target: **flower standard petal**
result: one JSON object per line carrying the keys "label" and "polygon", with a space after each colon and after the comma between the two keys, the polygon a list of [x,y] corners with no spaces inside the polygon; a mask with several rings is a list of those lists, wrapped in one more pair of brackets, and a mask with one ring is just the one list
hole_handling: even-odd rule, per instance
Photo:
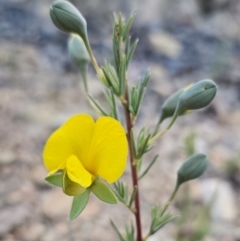
{"label": "flower standard petal", "polygon": [[114,119],[110,117],[100,117],[96,122],[91,144],[89,152],[88,160],[81,160],[84,166],[87,170],[93,174],[101,177],[110,183],[115,182],[123,173],[125,169],[128,150],[127,141],[125,131],[119,122]]}
{"label": "flower standard petal", "polygon": [[59,168],[66,160],[69,156],[73,155],[77,156],[81,160],[86,160],[87,158],[93,133],[95,124],[91,116],[84,114],[76,115],[72,117],[62,126],[51,135],[48,140],[45,146],[43,154],[44,163],[46,167],[49,171],[52,171]]}
{"label": "flower standard petal", "polygon": [[66,168],[67,174],[70,180],[76,183],[85,188],[89,187],[92,183],[94,178],[92,174],[86,170],[76,156],[72,155],[67,159],[66,164]]}

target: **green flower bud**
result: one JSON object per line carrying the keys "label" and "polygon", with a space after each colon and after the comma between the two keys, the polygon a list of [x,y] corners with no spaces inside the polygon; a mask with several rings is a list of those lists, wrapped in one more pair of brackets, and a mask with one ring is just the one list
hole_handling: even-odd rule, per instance
{"label": "green flower bud", "polygon": [[[179,90],[172,95],[163,103],[162,107],[162,111],[161,116],[159,120],[158,124],[161,124],[166,118],[171,117],[173,116],[176,109],[178,103],[178,99],[181,94],[192,86],[192,84],[190,84],[184,88]],[[182,115],[186,113],[186,111],[183,111],[182,113],[181,111],[179,115]]]}
{"label": "green flower bud", "polygon": [[185,91],[179,96],[178,109],[179,112],[198,109],[205,107],[212,101],[216,94],[217,88],[216,84],[211,80],[202,80],[193,85],[193,86]]}
{"label": "green flower bud", "polygon": [[87,25],[86,21],[77,8],[67,1],[59,0],[54,3],[50,9],[50,16],[52,20],[56,27],[65,32],[70,33],[75,33],[79,35],[83,38],[84,41],[87,40]]}
{"label": "green flower bud", "polygon": [[71,34],[68,41],[68,50],[70,55],[72,59],[79,68],[84,81],[85,89],[86,90],[88,90],[87,81],[87,72],[90,59],[88,52],[82,38],[75,34]]}
{"label": "green flower bud", "polygon": [[172,119],[167,129],[170,129],[171,127],[174,123],[178,116],[185,112],[205,107],[212,101],[216,94],[217,88],[216,84],[211,80],[202,80],[193,85],[182,93],[179,97],[177,106]]}
{"label": "green flower bud", "polygon": [[183,183],[193,179],[195,179],[201,176],[205,171],[207,167],[207,159],[206,155],[202,154],[194,154],[185,161],[179,169],[177,175],[178,175],[177,182],[177,186],[179,186]]}

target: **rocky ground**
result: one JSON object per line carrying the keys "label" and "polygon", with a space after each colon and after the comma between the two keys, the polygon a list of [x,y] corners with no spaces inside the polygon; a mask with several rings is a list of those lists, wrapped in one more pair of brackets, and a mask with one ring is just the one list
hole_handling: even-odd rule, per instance
{"label": "rocky ground", "polygon": [[[187,219],[167,226],[149,240],[181,241],[185,240],[224,241],[240,241],[240,235],[240,89],[240,3],[236,1],[213,0],[209,1],[200,0],[172,1],[162,0],[140,1],[111,1],[105,0],[103,4],[98,1],[74,1],[82,10],[88,22],[90,41],[99,63],[111,58],[111,10],[120,10],[127,14],[138,7],[136,20],[133,27],[132,37],[141,39],[129,71],[130,78],[133,82],[149,68],[151,73],[150,83],[138,121],[136,130],[143,125],[152,126],[156,123],[162,102],[173,92],[189,83],[206,78],[213,78],[218,85],[218,93],[212,104],[205,109],[180,118],[171,130],[156,146],[146,160],[155,154],[159,154],[159,160],[146,178],[140,184],[143,227],[147,231],[151,204],[163,205],[174,187],[176,171],[186,157],[184,140],[193,132],[195,133],[195,149],[208,155],[210,162],[208,170],[200,180],[193,181],[179,192],[176,202],[171,208],[172,213],[183,215],[184,196],[189,195],[191,204],[185,211]],[[67,36],[59,31],[52,25],[48,15],[48,10],[52,1],[8,0],[0,0],[0,224],[0,241],[65,241],[116,240],[116,236],[109,223],[110,216],[121,228],[131,217],[123,206],[111,206],[100,202],[92,196],[87,207],[78,219],[68,223],[68,215],[72,199],[62,194],[61,190],[50,186],[44,180],[46,173],[41,157],[43,147],[48,135],[74,113],[89,113],[95,115],[89,107],[86,101],[79,72],[69,59],[66,48]],[[102,102],[101,86],[92,68],[89,73],[90,87],[93,95]],[[209,225],[198,225],[203,210],[208,210],[203,223]],[[128,169],[124,177],[125,181],[130,183]]]}

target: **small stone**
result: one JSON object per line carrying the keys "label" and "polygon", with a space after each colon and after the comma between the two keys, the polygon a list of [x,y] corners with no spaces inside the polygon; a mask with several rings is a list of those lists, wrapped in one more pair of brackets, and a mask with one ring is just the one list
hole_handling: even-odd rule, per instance
{"label": "small stone", "polygon": [[158,53],[166,55],[168,57],[172,58],[176,58],[180,55],[182,51],[182,47],[179,41],[172,35],[168,33],[158,31],[160,32],[154,32],[149,35],[149,40],[155,51],[159,52]]}

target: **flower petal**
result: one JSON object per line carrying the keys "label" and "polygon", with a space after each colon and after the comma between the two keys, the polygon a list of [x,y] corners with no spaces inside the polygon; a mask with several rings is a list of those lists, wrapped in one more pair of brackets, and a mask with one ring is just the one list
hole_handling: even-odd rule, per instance
{"label": "flower petal", "polygon": [[50,171],[47,175],[47,177],[48,177],[56,173],[57,171],[62,170],[66,167],[65,166],[66,162],[63,162],[59,167]]}
{"label": "flower petal", "polygon": [[85,188],[89,187],[92,183],[94,178],[92,174],[87,171],[83,166],[77,157],[73,155],[72,155],[67,159],[66,164],[66,168],[67,174],[70,180],[76,183]]}
{"label": "flower petal", "polygon": [[46,167],[50,172],[58,168],[61,164],[65,162],[68,157],[72,155],[76,155],[79,160],[86,160],[88,155],[90,145],[95,125],[94,121],[91,116],[84,114],[79,114],[81,115],[76,115],[72,117],[62,126],[51,135],[48,140],[45,146],[43,154],[44,163]]}
{"label": "flower petal", "polygon": [[125,169],[128,150],[126,135],[124,130],[120,123],[114,119],[110,117],[100,117],[97,121],[95,127],[89,152],[88,161],[81,160],[86,169],[94,175],[98,175],[110,183],[115,182],[123,173]]}

